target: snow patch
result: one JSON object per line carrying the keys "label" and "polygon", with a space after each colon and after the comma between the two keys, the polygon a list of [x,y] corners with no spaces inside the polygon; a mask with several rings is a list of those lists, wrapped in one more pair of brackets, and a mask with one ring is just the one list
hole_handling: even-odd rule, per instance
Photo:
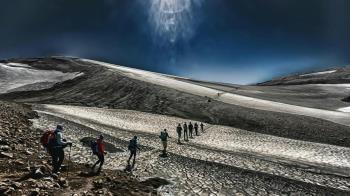
{"label": "snow patch", "polygon": [[[235,152],[242,152],[260,155],[264,157],[277,157],[303,162],[330,165],[336,167],[343,167],[350,168],[350,149],[348,148],[330,145],[285,138],[247,131],[235,128],[225,126],[205,124],[206,133],[199,133],[203,136],[191,140],[193,143],[212,148]],[[102,125],[115,128],[115,131],[102,130],[107,134],[114,136],[118,138],[122,138],[128,133],[124,131],[136,131],[155,135],[155,138],[165,127],[175,140],[177,135],[176,130],[177,123],[191,122],[195,124],[194,120],[136,111],[116,109],[105,109],[90,107],[55,105],[42,105],[43,107],[38,111],[63,118],[73,120],[71,121],[89,126],[87,122],[94,122],[93,126]],[[172,151],[172,144],[169,142],[169,151]],[[101,128],[95,128],[101,130]]]}
{"label": "snow patch", "polygon": [[308,76],[322,75],[327,74],[333,73],[337,71],[338,70],[330,70],[328,71],[317,72],[306,74],[300,75],[301,77]]}
{"label": "snow patch", "polygon": [[7,63],[8,66],[17,67],[32,68],[30,66],[25,64],[19,63]]}
{"label": "snow patch", "polygon": [[333,87],[339,87],[350,88],[350,84],[348,83],[344,83],[342,84],[314,84],[312,85],[318,86]]}
{"label": "snow patch", "polygon": [[347,113],[350,113],[350,107],[345,107],[337,109],[339,111]]}
{"label": "snow patch", "polygon": [[17,91],[41,90],[52,87],[54,84],[68,80],[70,80],[83,75],[83,73],[76,72],[72,73],[64,73],[59,71],[43,70],[39,70],[25,64],[15,63],[8,63],[6,64],[0,63],[0,94]]}

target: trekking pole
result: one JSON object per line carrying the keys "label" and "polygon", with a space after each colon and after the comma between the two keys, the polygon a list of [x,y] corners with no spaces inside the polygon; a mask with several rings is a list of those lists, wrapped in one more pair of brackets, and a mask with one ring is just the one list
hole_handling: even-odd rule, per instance
{"label": "trekking pole", "polygon": [[68,158],[67,171],[67,180],[68,180],[69,166],[70,162],[71,148],[71,144],[70,146],[70,150],[69,151]]}

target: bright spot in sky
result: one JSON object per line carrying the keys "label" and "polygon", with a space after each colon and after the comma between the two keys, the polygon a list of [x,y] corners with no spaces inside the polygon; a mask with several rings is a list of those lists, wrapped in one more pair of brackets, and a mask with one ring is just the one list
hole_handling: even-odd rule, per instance
{"label": "bright spot in sky", "polygon": [[157,42],[164,44],[171,44],[176,42],[180,40],[189,40],[193,35],[195,30],[194,23],[195,25],[194,7],[200,5],[202,0],[150,0],[149,16],[149,20],[151,25],[153,29],[153,32]]}

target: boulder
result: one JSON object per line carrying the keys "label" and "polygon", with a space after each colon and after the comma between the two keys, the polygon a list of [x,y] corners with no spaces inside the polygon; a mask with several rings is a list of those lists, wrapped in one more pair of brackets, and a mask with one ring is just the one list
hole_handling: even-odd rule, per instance
{"label": "boulder", "polygon": [[40,194],[40,190],[41,189],[37,188],[33,190],[32,190],[30,195],[32,196],[36,196]]}
{"label": "boulder", "polygon": [[21,166],[25,164],[23,161],[19,160],[16,160],[11,163],[17,165]]}
{"label": "boulder", "polygon": [[27,155],[33,155],[33,152],[32,152],[28,150],[26,150],[25,153]]}
{"label": "boulder", "polygon": [[44,173],[42,172],[40,168],[39,168],[35,170],[33,174],[33,178],[36,179],[38,179],[44,177]]}
{"label": "boulder", "polygon": [[62,187],[66,187],[64,188],[68,187],[68,181],[64,178],[62,177],[58,179],[58,184]]}
{"label": "boulder", "polygon": [[6,140],[2,138],[0,138],[0,145],[9,145],[9,144],[8,140]]}
{"label": "boulder", "polygon": [[9,151],[10,149],[11,148],[7,145],[1,145],[0,147],[0,151]]}
{"label": "boulder", "polygon": [[10,153],[0,152],[0,158],[11,158],[12,160],[13,156],[13,153]]}
{"label": "boulder", "polygon": [[11,185],[14,189],[20,189],[22,186],[22,184],[18,182],[12,182]]}

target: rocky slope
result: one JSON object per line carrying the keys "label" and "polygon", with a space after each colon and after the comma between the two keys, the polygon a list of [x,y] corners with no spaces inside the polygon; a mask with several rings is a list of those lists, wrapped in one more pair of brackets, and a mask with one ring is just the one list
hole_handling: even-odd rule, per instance
{"label": "rocky slope", "polygon": [[85,74],[70,80],[61,83],[57,83],[52,87],[45,90],[13,92],[0,95],[0,99],[14,100],[18,102],[63,104],[70,105],[77,105],[136,110],[194,119],[200,121],[216,124],[228,125],[247,130],[262,133],[295,139],[325,143],[346,146],[350,146],[350,127],[315,118],[291,114],[267,111],[244,107],[221,102],[208,98],[187,93],[170,88],[134,79],[126,76],[116,71],[112,71],[107,67],[73,58],[54,57],[50,58],[12,59],[1,62],[3,63],[19,63],[31,66],[35,69],[42,70],[53,70],[65,73],[81,72]]}
{"label": "rocky slope", "polygon": [[72,162],[68,163],[63,167],[63,171],[59,176],[51,174],[51,167],[48,163],[49,158],[46,153],[40,148],[39,139],[42,133],[42,130],[31,128],[31,122],[28,118],[33,118],[38,115],[31,110],[29,106],[21,105],[5,102],[0,102],[0,195],[70,195],[74,194],[85,195],[157,195],[156,189],[160,186],[169,183],[165,180],[157,178],[152,178],[142,182],[139,181],[131,175],[122,171],[115,171],[107,170],[102,172],[102,174],[97,176],[88,172],[90,166],[78,164]]}
{"label": "rocky slope", "polygon": [[272,80],[257,84],[260,85],[266,86],[281,85],[292,85],[313,84],[334,84],[349,83],[350,81],[350,68],[348,67],[341,67],[339,68],[329,69],[322,71],[318,71],[309,73],[297,74],[289,76],[277,78]]}

